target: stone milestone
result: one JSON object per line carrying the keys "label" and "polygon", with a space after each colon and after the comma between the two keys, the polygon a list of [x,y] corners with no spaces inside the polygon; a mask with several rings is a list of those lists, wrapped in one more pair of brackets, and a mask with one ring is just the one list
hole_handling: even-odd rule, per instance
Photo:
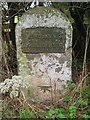
{"label": "stone milestone", "polygon": [[26,97],[28,97],[39,100],[39,101],[50,100],[58,99],[61,95],[63,93],[64,89],[66,86],[67,81],[72,79],[72,73],[71,69],[72,65],[72,27],[69,20],[64,14],[56,9],[55,9],[51,7],[44,8],[46,7],[37,7],[27,11],[24,13],[16,26],[16,40],[17,50],[18,70],[18,74],[22,76],[22,77],[26,76],[27,80],[31,81],[30,82],[30,86],[29,88],[25,93]]}

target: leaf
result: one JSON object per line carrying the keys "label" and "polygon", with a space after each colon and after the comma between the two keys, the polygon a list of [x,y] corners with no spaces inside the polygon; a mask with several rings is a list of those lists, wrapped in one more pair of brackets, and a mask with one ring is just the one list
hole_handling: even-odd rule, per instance
{"label": "leaf", "polygon": [[69,107],[69,110],[72,111],[76,111],[76,106],[73,106],[73,105]]}
{"label": "leaf", "polygon": [[90,115],[84,114],[84,116],[82,117],[86,118],[90,118]]}
{"label": "leaf", "polygon": [[27,106],[25,106],[20,113],[19,117],[22,118],[31,118],[32,113],[31,112]]}
{"label": "leaf", "polygon": [[52,116],[55,115],[56,111],[51,109],[52,110],[49,110],[47,114],[48,116]]}
{"label": "leaf", "polygon": [[90,106],[87,111],[90,113]]}
{"label": "leaf", "polygon": [[65,98],[64,96],[64,101],[67,102],[71,101],[70,100],[70,96],[66,96]]}
{"label": "leaf", "polygon": [[65,111],[65,109],[63,108],[59,108],[59,112],[62,113],[66,112]]}
{"label": "leaf", "polygon": [[83,105],[87,105],[88,103],[88,101],[84,99],[80,99],[78,100],[77,100],[76,104],[78,105],[76,106]]}
{"label": "leaf", "polygon": [[66,118],[66,117],[63,113],[59,113],[57,117],[60,118]]}

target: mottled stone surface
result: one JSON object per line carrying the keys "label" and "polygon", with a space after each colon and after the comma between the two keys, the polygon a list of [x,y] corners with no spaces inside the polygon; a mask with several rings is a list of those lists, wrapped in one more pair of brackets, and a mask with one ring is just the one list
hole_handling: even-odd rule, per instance
{"label": "mottled stone surface", "polygon": [[[16,27],[16,39],[17,51],[18,67],[18,71],[19,75],[28,77],[26,78],[30,80],[30,88],[26,91],[25,92],[28,97],[42,101],[49,99],[53,99],[52,96],[58,98],[60,97],[66,85],[66,83],[67,81],[72,79],[71,71],[72,59],[72,28],[70,22],[66,17],[65,15],[64,15],[59,11],[53,8],[49,7],[50,8],[40,7],[38,7],[31,9],[24,14],[23,15],[20,20]],[[53,27],[57,28],[61,28],[65,30],[65,36],[62,38],[65,39],[65,48],[64,53],[44,53],[46,52],[36,54],[32,53],[24,53],[22,50],[22,32],[23,29],[32,28],[37,28],[38,31],[38,27],[48,27],[52,28]],[[24,38],[23,38],[23,39],[27,40]]]}
{"label": "mottled stone surface", "polygon": [[[2,37],[2,30],[0,30],[0,80],[1,82],[2,78],[1,80],[2,67],[2,60],[1,62],[2,56],[2,45],[1,41]],[[2,7],[0,3],[0,29],[2,28],[2,16],[1,18],[2,14]]]}
{"label": "mottled stone surface", "polygon": [[2,75],[1,77],[2,69],[2,43],[0,39],[0,83],[2,80]]}

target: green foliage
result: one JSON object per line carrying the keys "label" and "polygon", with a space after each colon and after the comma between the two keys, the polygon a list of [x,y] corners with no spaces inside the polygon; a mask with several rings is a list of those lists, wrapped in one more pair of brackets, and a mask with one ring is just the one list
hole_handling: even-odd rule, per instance
{"label": "green foliage", "polygon": [[56,116],[59,118],[66,118],[66,116],[62,113],[60,113]]}
{"label": "green foliage", "polygon": [[20,113],[19,119],[20,118],[31,118],[31,114],[32,114],[28,108],[23,108],[21,112]]}
{"label": "green foliage", "polygon": [[81,71],[82,69],[83,63],[81,59],[74,58],[72,62],[74,67],[75,67],[77,71]]}
{"label": "green foliage", "polygon": [[72,90],[75,86],[75,83],[72,81],[67,81],[67,85],[66,89]]}
{"label": "green foliage", "polygon": [[[15,108],[12,100],[6,101],[5,99],[2,104],[2,115],[3,119],[8,118],[16,118],[18,114],[18,107],[16,105]],[[19,109],[20,109],[20,108],[19,107]]]}
{"label": "green foliage", "polygon": [[76,106],[80,106],[81,105],[85,106],[88,105],[88,100],[87,99],[83,99],[81,98],[76,101]]}
{"label": "green foliage", "polygon": [[[41,115],[43,113],[39,113],[34,110],[31,110],[29,106],[27,104],[27,106],[25,105],[20,108],[22,109],[18,111],[18,115],[17,112],[18,108],[17,104],[15,105],[14,105],[9,102],[4,103],[3,112],[4,112],[3,116],[10,118],[19,117],[21,119],[26,118],[24,119],[28,118],[31,119],[33,118],[38,119],[38,115],[39,116],[42,118],[46,115],[45,117],[48,118],[54,118],[52,119],[56,118],[60,119],[65,118],[71,118],[69,119],[77,118],[79,116],[80,118],[84,117],[82,118],[88,119],[90,116],[89,117],[90,111],[90,107],[88,105],[90,104],[89,100],[90,102],[90,75],[88,78],[87,76],[84,86],[82,88],[78,88],[75,92],[75,96],[74,98],[76,99],[72,100],[71,98],[72,96],[68,94],[63,98],[62,104],[62,106],[60,102],[60,107],[58,107],[60,108],[52,106],[55,108],[50,109],[46,112],[44,113],[46,114]],[[72,81],[67,81],[67,88],[66,86],[67,93],[69,90],[69,92],[73,90],[76,86]],[[13,110],[13,106],[15,107]],[[14,100],[10,101],[13,102],[13,101]],[[85,85],[86,83],[86,87]]]}
{"label": "green foliage", "polygon": [[90,85],[89,81],[90,83],[90,77],[87,77],[86,81],[86,85],[88,85],[84,87],[81,92],[85,99],[90,99],[90,88],[89,83]]}
{"label": "green foliage", "polygon": [[84,113],[83,118],[90,118],[90,115],[85,114]]}
{"label": "green foliage", "polygon": [[50,109],[47,113],[47,117],[50,118],[66,118],[65,112],[66,112],[64,108],[53,108],[55,109]]}
{"label": "green foliage", "polygon": [[52,110],[50,110],[47,112],[47,116],[52,117],[54,117],[56,113],[56,111],[51,109]]}
{"label": "green foliage", "polygon": [[66,110],[62,107],[63,108],[60,108],[57,110],[61,113],[65,113]]}
{"label": "green foliage", "polygon": [[90,107],[89,105],[87,112],[88,111],[89,114],[90,112]]}
{"label": "green foliage", "polygon": [[24,106],[20,112],[19,117],[19,118],[23,119],[24,118],[37,118],[37,116],[36,112],[30,110],[28,106]]}
{"label": "green foliage", "polygon": [[64,101],[67,102],[71,101],[70,100],[70,96],[66,96],[65,98],[64,96]]}
{"label": "green foliage", "polygon": [[69,107],[69,109],[70,115],[69,113],[70,118],[75,118],[76,116],[76,109],[77,111],[76,106],[73,106],[73,105]]}
{"label": "green foliage", "polygon": [[50,109],[47,113],[48,118],[60,118],[58,119],[63,118],[75,118],[76,117],[76,113],[77,109],[76,106],[71,105],[68,110],[64,109],[63,107],[59,108]]}

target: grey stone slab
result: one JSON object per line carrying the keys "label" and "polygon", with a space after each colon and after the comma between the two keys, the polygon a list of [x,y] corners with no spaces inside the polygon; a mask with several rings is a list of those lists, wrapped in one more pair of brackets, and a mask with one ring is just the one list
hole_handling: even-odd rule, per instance
{"label": "grey stone slab", "polygon": [[25,76],[30,82],[30,88],[26,91],[25,92],[26,97],[29,97],[42,101],[49,99],[50,100],[59,98],[63,92],[67,81],[72,79],[72,69],[71,71],[72,65],[72,27],[70,22],[68,18],[61,12],[51,7],[46,7],[48,8],[42,7],[38,7],[31,9],[24,13],[19,21],[19,22],[16,27],[16,41],[17,49],[18,69],[18,74],[24,77]]}

